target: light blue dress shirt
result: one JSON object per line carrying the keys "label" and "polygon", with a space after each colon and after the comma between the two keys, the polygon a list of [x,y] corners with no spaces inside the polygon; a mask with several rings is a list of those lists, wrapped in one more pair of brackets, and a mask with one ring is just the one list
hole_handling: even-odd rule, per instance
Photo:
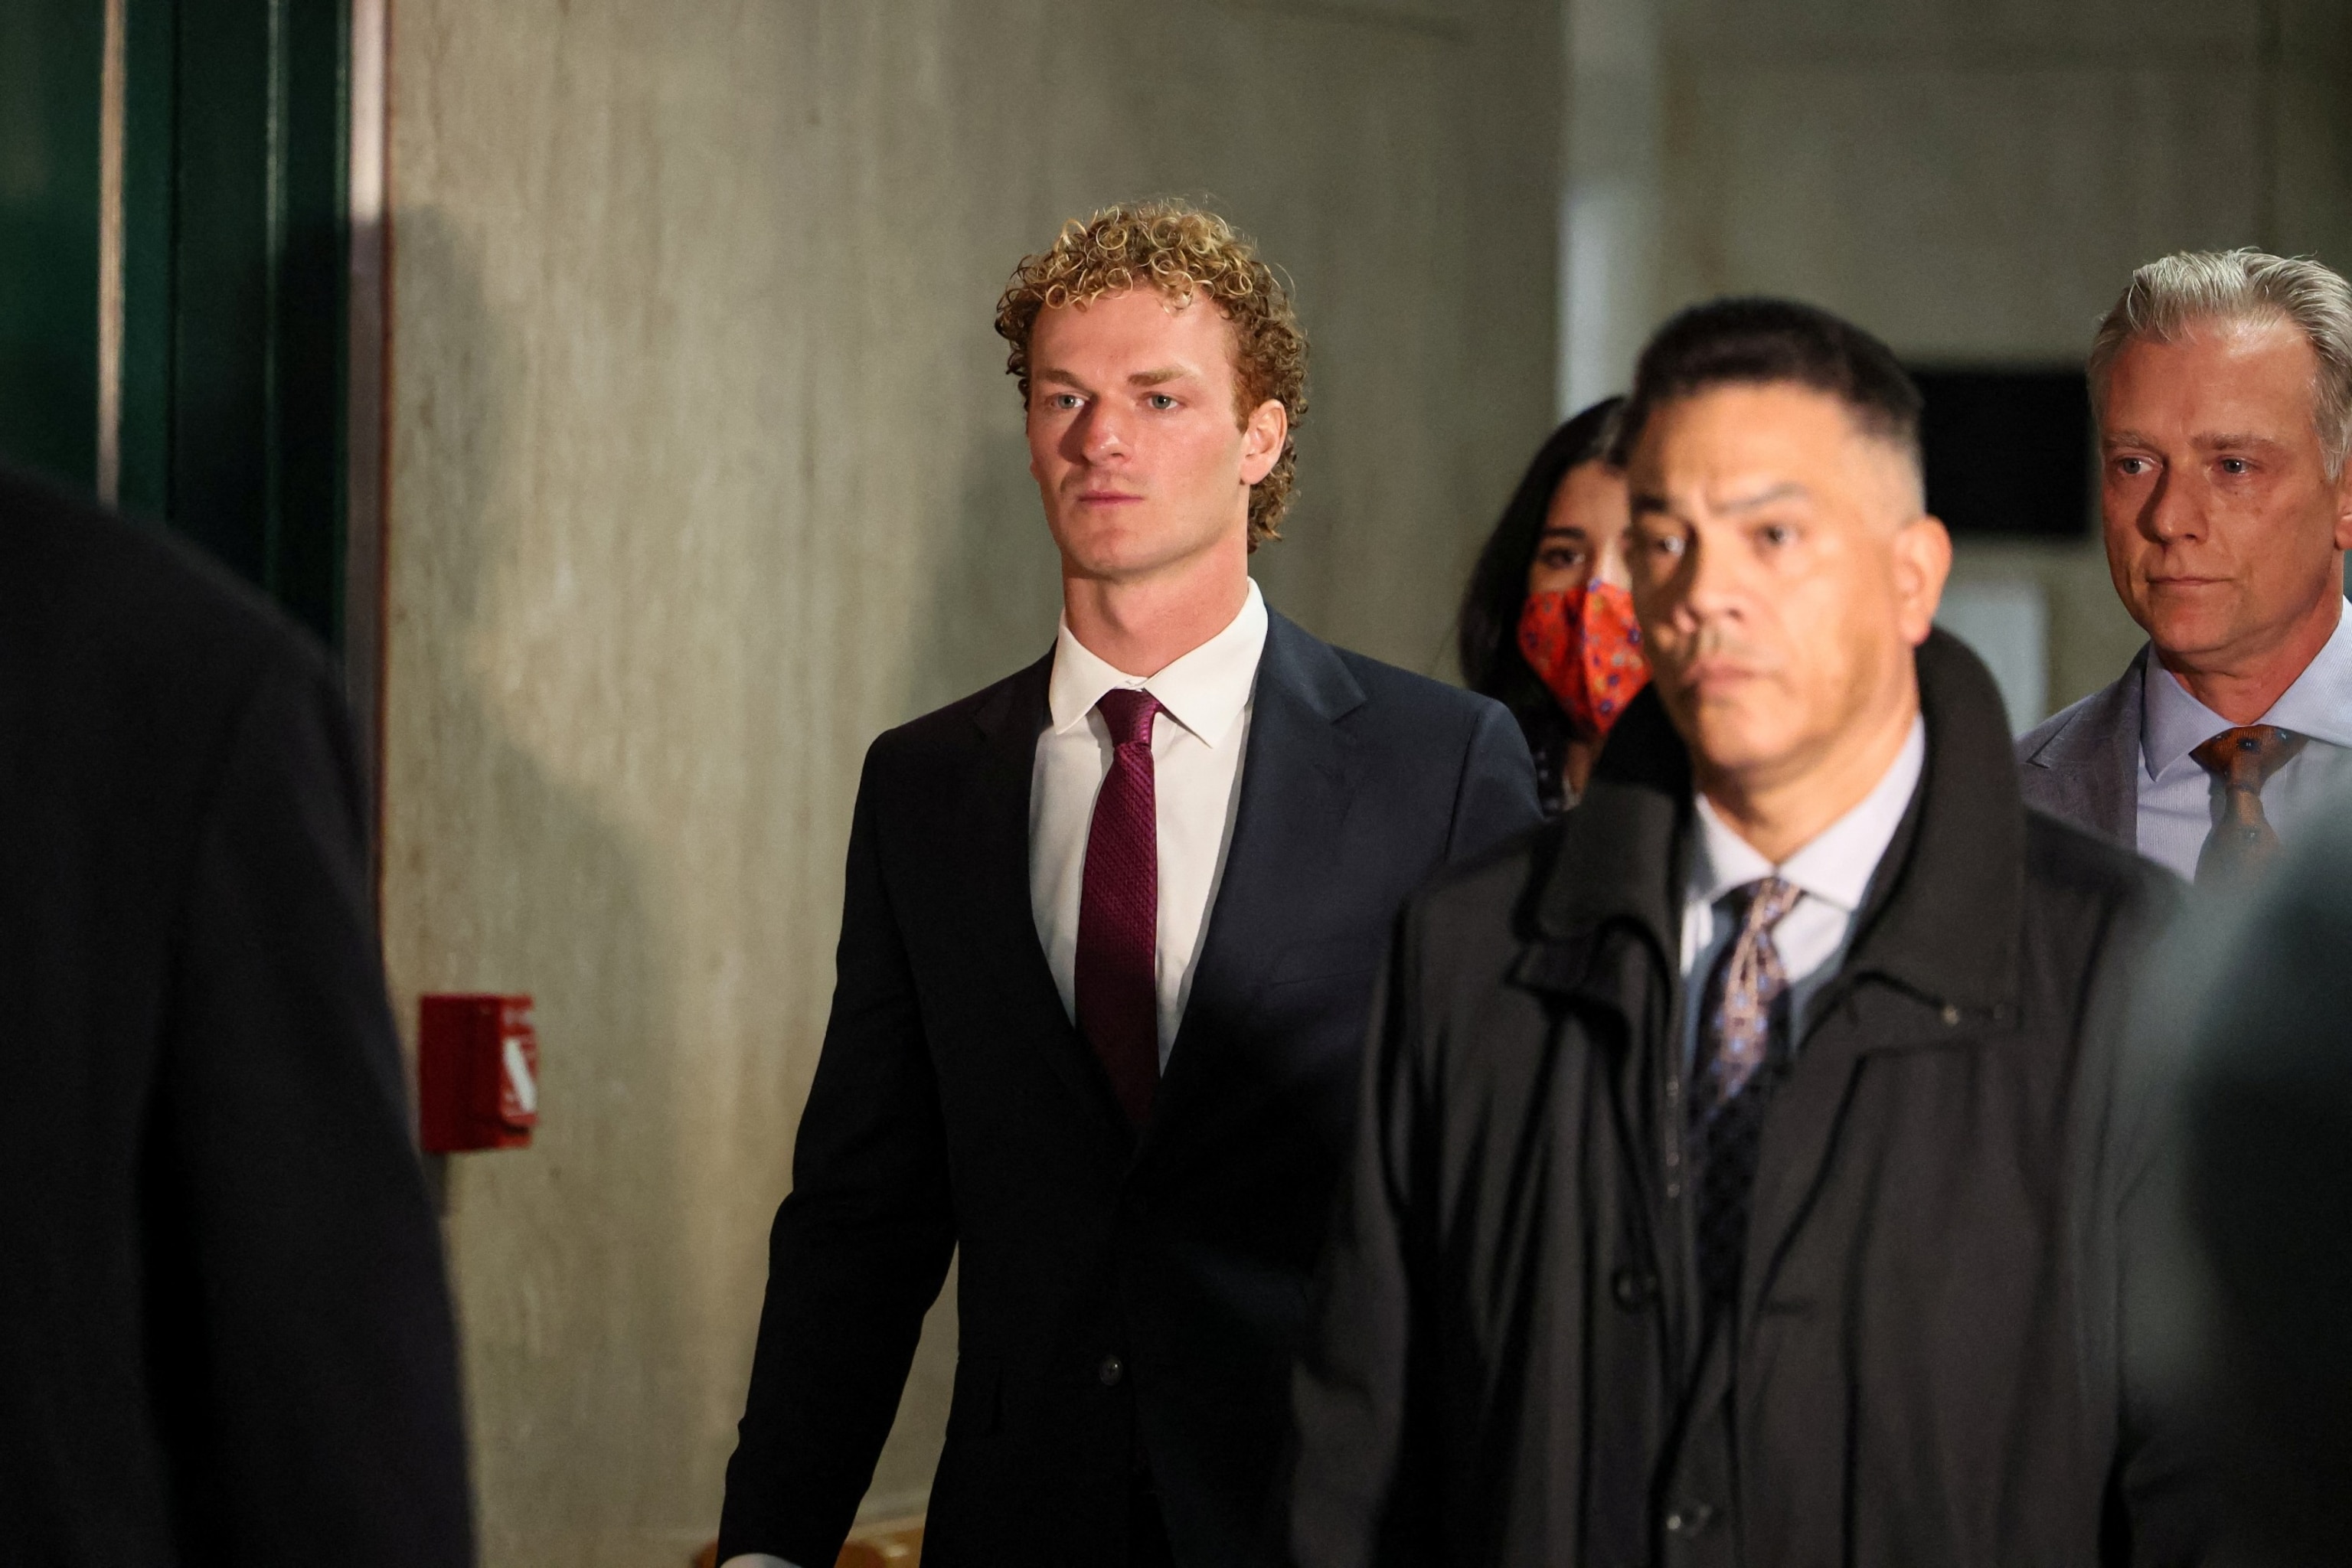
{"label": "light blue dress shirt", "polygon": [[[2143,697],[2136,842],[2142,855],[2192,880],[2201,847],[2224,807],[2227,790],[2189,754],[2199,744],[2234,725],[2200,702],[2158,662],[2152,644],[2143,654]],[[2352,615],[2342,615],[2327,643],[2259,721],[2308,737],[2308,744],[2274,773],[2261,794],[2264,816],[2289,847],[2327,807],[2330,796],[2352,786]]]}
{"label": "light blue dress shirt", "polygon": [[1770,933],[1790,986],[1790,1017],[1796,1022],[1791,1047],[1802,1044],[1811,1001],[1839,967],[1873,877],[1916,791],[1926,759],[1925,721],[1916,716],[1905,743],[1887,771],[1866,796],[1777,867],[1736,834],[1701,795],[1696,801],[1699,832],[1685,895],[1681,962],[1685,1006],[1683,1045],[1686,1066],[1695,1057],[1705,984],[1718,955],[1736,937],[1739,924],[1727,900],[1735,890],[1774,875],[1800,889],[1801,895]]}

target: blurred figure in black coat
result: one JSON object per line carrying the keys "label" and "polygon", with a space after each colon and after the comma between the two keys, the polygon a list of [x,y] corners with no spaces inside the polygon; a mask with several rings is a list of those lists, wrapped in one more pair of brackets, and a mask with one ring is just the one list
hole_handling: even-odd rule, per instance
{"label": "blurred figure in black coat", "polygon": [[85,1565],[238,1564],[238,1568],[456,1568],[473,1560],[454,1342],[435,1218],[408,1136],[401,1066],[378,959],[349,721],[327,659],[269,608],[162,538],[0,470],[0,1556],[11,1563]]}
{"label": "blurred figure in black coat", "polygon": [[1609,441],[1622,397],[1594,403],[1560,426],[1538,450],[1480,553],[1458,617],[1458,658],[1465,686],[1503,703],[1517,721],[1536,762],[1540,802],[1548,816],[1563,810],[1581,794],[1608,731],[1648,678],[1631,602],[1623,543],[1630,518],[1624,474],[1608,460]]}
{"label": "blurred figure in black coat", "polygon": [[2151,1317],[2177,1318],[2185,1302],[2198,1306],[2172,1371],[2193,1380],[2217,1449],[2231,1564],[2280,1565],[2344,1561],[2352,1537],[2352,1255],[2345,1229],[2352,1210],[2352,886],[2351,801],[2338,800],[2332,828],[2312,839],[2244,905],[2207,910],[2172,942],[2171,986],[2149,1000],[2157,1057],[2186,1022],[2189,1053],[2181,1096],[2179,1147],[2184,1268],[2144,1304]]}

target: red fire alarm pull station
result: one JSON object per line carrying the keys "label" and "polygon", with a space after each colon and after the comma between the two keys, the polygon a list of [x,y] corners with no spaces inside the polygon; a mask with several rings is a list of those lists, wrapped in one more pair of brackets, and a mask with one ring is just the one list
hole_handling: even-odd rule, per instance
{"label": "red fire alarm pull station", "polygon": [[419,1043],[420,1135],[425,1152],[448,1152],[529,1146],[537,1118],[537,1050],[530,995],[428,994],[421,997]]}

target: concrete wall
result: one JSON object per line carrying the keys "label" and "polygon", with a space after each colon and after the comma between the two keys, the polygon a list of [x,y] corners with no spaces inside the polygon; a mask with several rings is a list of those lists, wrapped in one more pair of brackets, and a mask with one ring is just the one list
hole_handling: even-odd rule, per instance
{"label": "concrete wall", "polygon": [[[713,1529],[764,1275],[764,1246],[828,1002],[843,847],[860,756],[874,734],[1034,658],[1050,643],[1057,590],[991,314],[1004,275],[1066,217],[1135,193],[1209,193],[1292,272],[1316,358],[1296,522],[1259,560],[1269,600],[1320,632],[1407,665],[1442,670],[1452,587],[1551,413],[1559,26],[1550,0],[402,0],[393,41],[394,342],[384,898],[388,959],[404,1015],[420,991],[482,988],[534,993],[542,1040],[542,1127],[531,1151],[454,1159],[446,1190],[488,1568],[677,1563]],[[876,1508],[919,1503],[945,1409],[953,1323],[940,1310],[877,1483]]]}
{"label": "concrete wall", "polygon": [[[1571,69],[1619,95],[1644,82],[1655,97],[1618,110],[1619,123],[1655,117],[1654,141],[1607,131],[1570,156],[1582,189],[1615,195],[1613,230],[1569,243],[1572,256],[1599,258],[1579,320],[1619,325],[1595,338],[1603,363],[1583,384],[1622,381],[1641,332],[1623,331],[1696,300],[1728,292],[1790,293],[1852,316],[1916,362],[2079,364],[2094,325],[2137,263],[2178,247],[2256,244],[2352,265],[2352,8],[2339,0],[1567,0],[1590,58]],[[2049,600],[2048,707],[2110,680],[2139,642],[2088,536],[2074,549],[1963,542],[1957,579],[2040,583]]]}

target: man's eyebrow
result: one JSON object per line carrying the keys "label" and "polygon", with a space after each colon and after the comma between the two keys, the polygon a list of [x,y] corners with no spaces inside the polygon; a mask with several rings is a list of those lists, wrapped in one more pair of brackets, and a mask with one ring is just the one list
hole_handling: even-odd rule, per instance
{"label": "man's eyebrow", "polygon": [[1768,487],[1751,495],[1725,501],[1719,504],[1717,510],[1730,512],[1745,512],[1784,500],[1810,499],[1810,493],[1802,485],[1793,481],[1784,481]]}
{"label": "man's eyebrow", "polygon": [[1178,364],[1134,374],[1128,378],[1130,385],[1145,387],[1160,384],[1197,374],[1192,367]]}
{"label": "man's eyebrow", "polygon": [[[1794,481],[1783,481],[1765,488],[1752,494],[1719,503],[1714,510],[1724,512],[1748,512],[1783,500],[1810,499],[1811,492],[1802,485]],[[1634,514],[1673,512],[1675,509],[1663,494],[1637,491],[1629,496],[1630,509]]]}
{"label": "man's eyebrow", "polygon": [[[2200,433],[2191,437],[2191,446],[2203,450],[2239,448],[2279,449],[2285,444],[2273,438],[2248,432],[2221,432],[2218,433]],[[2130,447],[2152,447],[2161,445],[2147,434],[2134,430],[2125,429],[2104,433],[2101,442],[2103,449],[2111,450]]]}
{"label": "man's eyebrow", "polygon": [[1085,384],[1074,373],[1056,367],[1048,366],[1036,372],[1034,380],[1042,383],[1048,382],[1085,390]]}
{"label": "man's eyebrow", "polygon": [[1539,531],[1539,538],[1547,538],[1572,535],[1580,538],[1585,537],[1589,531],[1584,525],[1573,521],[1556,523],[1547,521]]}

